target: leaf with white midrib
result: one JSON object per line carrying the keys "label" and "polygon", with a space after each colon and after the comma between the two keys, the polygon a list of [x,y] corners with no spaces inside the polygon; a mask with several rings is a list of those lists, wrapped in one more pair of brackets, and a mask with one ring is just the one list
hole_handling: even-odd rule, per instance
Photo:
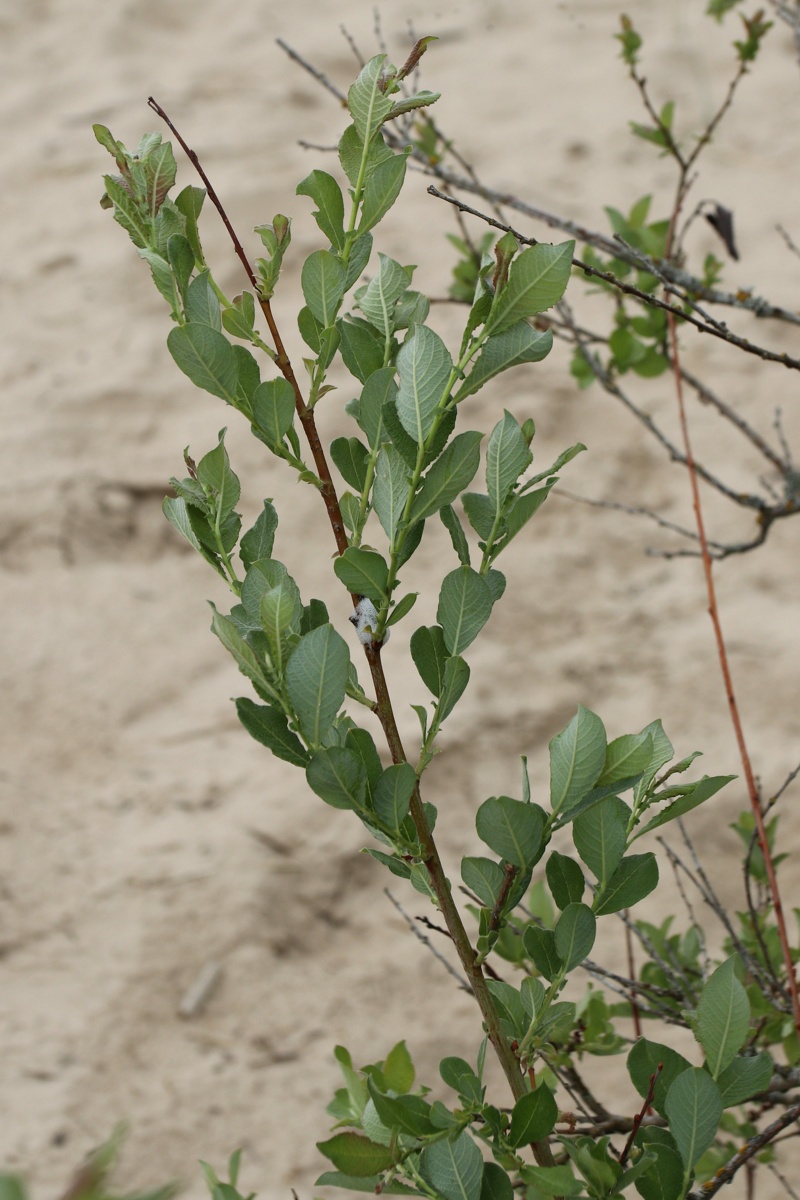
{"label": "leaf with white midrib", "polygon": [[300,723],[301,730],[311,746],[318,746],[330,728],[343,702],[348,674],[349,654],[346,643],[330,624],[324,624],[305,635],[292,652],[286,671],[286,686],[290,701]]}
{"label": "leaf with white midrib", "polygon": [[233,348],[224,335],[209,326],[198,323],[191,323],[185,326],[173,328],[167,337],[167,346],[176,363],[196,386],[213,394],[235,406],[238,368]]}
{"label": "leaf with white midrib", "polygon": [[500,510],[509,490],[533,459],[518,422],[509,412],[505,411],[503,417],[493,429],[487,448],[486,474],[487,490],[496,513]]}
{"label": "leaf with white midrib", "polygon": [[407,501],[410,488],[408,469],[402,457],[393,445],[388,443],[382,446],[377,458],[375,470],[375,480],[372,496],[373,507],[387,535],[392,543]]}
{"label": "leaf with white midrib", "polygon": [[666,1097],[665,1109],[670,1131],[674,1138],[684,1164],[686,1184],[690,1181],[693,1168],[714,1140],[723,1110],[719,1088],[707,1072],[699,1068],[690,1068],[676,1078]]}
{"label": "leaf with white midrib", "polygon": [[430,1143],[423,1151],[420,1160],[420,1171],[423,1176],[445,1200],[479,1200],[483,1168],[483,1158],[479,1149],[467,1131],[463,1130],[455,1140],[446,1139]]}
{"label": "leaf with white midrib", "polygon": [[551,792],[551,805],[554,813],[562,811],[566,812],[588,792],[603,769],[606,749],[606,734],[601,718],[580,705],[575,716],[564,730],[550,741]]}
{"label": "leaf with white midrib", "polygon": [[491,592],[484,579],[470,567],[462,566],[446,576],[442,582],[437,613],[437,619],[443,630],[445,642],[450,655],[458,655],[472,643],[490,616],[492,608]]}
{"label": "leaf with white midrib", "polygon": [[750,1004],[746,991],[734,973],[735,956],[731,956],[716,969],[707,981],[702,992],[696,1015],[696,1035],[705,1052],[708,1068],[715,1080],[734,1058],[746,1039],[749,1030],[750,1016]]}
{"label": "leaf with white midrib", "polygon": [[423,481],[421,489],[414,501],[410,517],[411,521],[425,519],[443,507],[452,503],[470,483],[478,469],[480,458],[480,445],[483,435],[477,431],[466,431],[456,436],[440,457],[436,460]]}
{"label": "leaf with white midrib", "polygon": [[363,142],[368,142],[393,107],[393,101],[380,90],[379,83],[386,55],[381,54],[372,58],[364,67],[348,92],[348,107],[353,118],[357,133]]}
{"label": "leaf with white midrib", "polygon": [[407,340],[398,354],[397,365],[399,380],[399,389],[396,404],[397,413],[403,427],[419,446],[425,442],[432,428],[435,414],[441,400],[452,369],[452,360],[441,338],[427,326],[417,326],[412,337]]}

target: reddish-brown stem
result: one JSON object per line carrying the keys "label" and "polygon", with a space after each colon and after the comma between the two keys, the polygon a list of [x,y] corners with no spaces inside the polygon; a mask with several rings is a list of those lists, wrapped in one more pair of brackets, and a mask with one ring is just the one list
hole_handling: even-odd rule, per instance
{"label": "reddish-brown stem", "polygon": [[[490,1039],[516,1101],[527,1091],[519,1061],[504,1033],[484,975],[455,903],[423,806],[418,782],[411,797],[410,812],[420,846],[422,863],[426,866],[436,899],[477,1001]],[[306,405],[283,342],[268,299],[261,296],[255,273],[216,193],[195,152],[191,150],[161,106],[151,97],[148,102],[169,127],[195,167],[232,240],[236,252],[256,292],[276,350],[276,364],[294,392],[297,412],[313,457],[329,519],[340,556],[349,547],[335,488],[315,423],[313,410]],[[394,763],[408,762],[397,726],[383,668],[380,645],[367,644],[365,650],[376,694],[376,710]],[[533,1144],[534,1157],[541,1166],[553,1166],[554,1160],[547,1138]],[[353,601],[356,605],[361,598],[353,595]]]}
{"label": "reddish-brown stem", "polygon": [[[627,920],[624,925],[628,973],[630,980],[635,980],[635,969],[632,932]],[[641,1017],[639,1007],[634,995],[632,994],[630,999],[632,1020],[634,1029],[634,1033],[637,1039],[642,1035]],[[628,910],[625,910],[625,916],[628,917]]]}
{"label": "reddish-brown stem", "polygon": [[659,1074],[663,1068],[663,1064],[659,1063],[655,1071],[650,1077],[648,1089],[643,1103],[638,1113],[634,1116],[632,1129],[619,1158],[620,1165],[624,1167],[642,1121],[651,1106],[654,1097],[656,1082]]}
{"label": "reddish-brown stem", "polygon": [[[730,715],[738,747],[759,844],[763,857],[786,971],[795,1027],[800,1036],[800,999],[781,898],[763,816],[763,810],[741,721],[722,629],[714,584],[712,562],[705,530],[698,479],[690,438],[684,398],[676,325],[673,315],[668,312],[667,317],[673,372],[686,464],[689,477],[707,592],[709,616],[712,622]],[[666,252],[668,258],[679,210],[677,204],[671,219]],[[678,205],[686,189],[678,188]]]}

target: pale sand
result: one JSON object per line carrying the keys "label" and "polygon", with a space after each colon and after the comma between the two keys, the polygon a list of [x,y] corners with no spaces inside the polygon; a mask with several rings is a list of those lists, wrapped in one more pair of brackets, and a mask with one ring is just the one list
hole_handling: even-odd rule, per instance
{"label": "pale sand", "polygon": [[[344,87],[355,71],[339,22],[373,53],[371,5],[364,0],[296,5],[8,0],[3,10],[2,377],[3,742],[0,1165],[26,1173],[38,1198],[59,1192],[73,1166],[123,1118],[131,1124],[120,1179],[125,1189],[179,1177],[200,1196],[199,1156],[220,1167],[235,1146],[245,1147],[244,1184],[266,1197],[307,1196],[323,1163],[313,1146],[329,1127],[323,1108],[338,1080],[330,1050],[343,1041],[361,1062],[405,1035],[429,1084],[441,1053],[475,1056],[480,1028],[471,1004],[414,940],[380,891],[391,879],[364,854],[360,826],[308,794],[301,774],[272,758],[241,731],[228,698],[248,689],[209,631],[205,598],[228,603],[220,582],[172,536],[159,510],[166,479],[181,470],[181,448],[204,453],[223,424],[251,517],[264,493],[276,497],[282,521],[276,548],[308,595],[324,596],[343,632],[348,612],[329,570],[332,545],[316,495],[290,482],[221,402],[195,392],[167,355],[167,313],[125,235],[97,205],[108,161],[89,125],[103,121],[129,146],[158,123],[144,102],[154,92],[198,151],[241,232],[281,211],[294,215],[295,248],[276,307],[297,358],[298,264],[319,238],[295,182],[329,158],[299,149],[297,138],[332,144],[344,115],[273,43],[282,34]],[[479,851],[470,813],[491,792],[519,794],[519,754],[528,753],[536,793],[546,786],[547,741],[581,702],[601,713],[612,737],[661,716],[680,754],[702,747],[708,773],[739,772],[697,561],[646,558],[644,548],[669,539],[643,522],[554,498],[502,562],[510,587],[484,638],[469,654],[473,683],[449,725],[426,791],[440,803],[442,851],[454,879],[461,853]],[[604,229],[603,204],[621,206],[652,190],[663,213],[671,195],[671,168],[626,130],[641,114],[612,40],[618,6],[605,0],[423,4],[383,5],[385,33],[398,62],[407,50],[407,20],[441,38],[426,58],[424,84],[444,92],[436,118],[488,181]],[[796,114],[800,75],[787,32],[776,29],[707,162],[695,198],[709,195],[735,208],[742,261],[725,278],[796,306],[798,268],[773,228],[779,221],[799,240]],[[463,424],[489,429],[505,406],[537,421],[536,459],[543,465],[577,439],[590,449],[564,472],[565,487],[691,520],[687,479],[598,388],[579,394],[558,346],[548,362],[480,393]],[[769,794],[798,758],[797,522],[775,529],[765,549],[717,570],[721,605],[755,765]],[[724,93],[737,17],[720,31],[701,17],[699,0],[627,4],[648,38],[646,70],[659,99],[676,98],[680,128],[708,117]],[[688,336],[685,355],[767,435],[778,404],[797,439],[797,375]],[[442,295],[449,266],[451,216],[415,176],[380,237],[382,250],[419,265],[419,283]],[[728,902],[741,905],[736,838],[727,827],[745,800],[737,783],[691,822]],[[709,412],[691,402],[698,449],[745,489],[762,466]],[[404,655],[406,633],[435,614],[430,591],[385,654],[405,736],[415,735],[409,704],[427,699]],[[185,991],[209,959],[222,963],[224,979],[200,1017],[182,1023],[176,1011]],[[243,285],[224,233],[209,212],[204,239],[222,286],[234,293]],[[427,588],[449,546],[433,527],[404,585]],[[673,435],[676,425],[673,389],[665,376],[638,393]],[[731,322],[798,355],[798,331]],[[321,418],[327,435],[349,429],[337,406],[348,389],[332,395]],[[748,536],[741,516],[711,508],[714,529]],[[797,789],[786,798],[785,846],[797,830]],[[435,325],[455,339],[460,312],[436,311]],[[698,253],[721,250],[704,224],[693,235]],[[784,867],[787,909],[797,902],[797,867]],[[612,921],[604,961],[619,959],[621,931]],[[414,914],[425,904],[394,880],[393,889]],[[519,218],[519,227],[548,240],[560,238]],[[179,181],[195,181],[182,159]]]}

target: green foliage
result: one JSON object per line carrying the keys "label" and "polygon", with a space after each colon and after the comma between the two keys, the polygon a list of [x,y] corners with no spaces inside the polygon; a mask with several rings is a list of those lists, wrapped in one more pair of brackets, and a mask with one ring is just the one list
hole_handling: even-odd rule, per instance
{"label": "green foliage", "polygon": [[[534,469],[534,422],[505,409],[489,430],[457,429],[464,405],[503,371],[540,362],[552,348],[553,333],[530,322],[562,300],[573,265],[574,242],[519,248],[513,234],[474,245],[461,239],[452,295],[469,305],[460,344],[451,348],[428,323],[430,299],[411,287],[415,268],[372,249],[379,225],[402,191],[410,148],[386,139],[385,124],[432,105],[435,93],[404,94],[400,85],[414,64],[398,71],[382,53],[367,62],[348,92],[349,123],[338,144],[341,177],[314,168],[297,186],[324,241],[298,266],[304,302],[296,323],[309,352],[305,395],[280,345],[267,346],[257,328],[257,305],[275,325],[270,305],[291,240],[291,222],[282,214],[257,229],[266,253],[256,264],[258,291],[227,299],[205,261],[198,231],[203,189],[187,188],[171,201],[176,166],[169,146],[150,134],[132,155],[101,126],[94,130],[122,174],[105,176],[104,204],[129,234],[169,309],[168,351],[189,381],[243,414],[257,440],[301,481],[321,491],[338,544],[333,569],[344,610],[355,599],[354,626],[373,684],[374,700],[361,685],[340,625],[347,614],[304,599],[286,566],[273,556],[279,517],[271,499],[242,536],[239,485],[220,432],[218,443],[173,486],[163,510],[175,529],[227,583],[235,601],[228,615],[213,609],[212,629],[256,692],[234,702],[244,729],[278,758],[302,769],[313,794],[363,823],[373,859],[439,906],[479,1003],[487,1037],[471,1062],[449,1055],[440,1062],[440,1077],[457,1101],[430,1100],[403,1041],[379,1062],[356,1068],[342,1046],[335,1053],[345,1081],[328,1107],[336,1132],[317,1146],[334,1167],[321,1175],[319,1185],[445,1200],[510,1200],[514,1195],[611,1197],[635,1190],[646,1200],[680,1200],[719,1148],[721,1122],[741,1120],[731,1109],[751,1101],[769,1085],[774,1065],[770,1047],[784,1039],[793,1062],[800,1053],[760,992],[758,971],[770,949],[769,932],[748,924],[722,964],[708,969],[701,935],[627,917],[648,953],[622,1004],[575,985],[596,944],[600,919],[635,907],[659,885],[655,852],[632,853],[634,843],[711,799],[732,777],[714,776],[682,782],[696,754],[678,760],[659,720],[609,740],[601,718],[583,705],[549,743],[549,783],[523,775],[522,798],[491,796],[477,807],[474,830],[490,855],[466,854],[460,865],[477,931],[466,933],[432,841],[436,811],[421,795],[443,728],[471,681],[467,654],[507,588],[495,559],[526,528],[583,444],[570,446],[545,470]],[[669,366],[665,314],[647,303],[659,282],[650,269],[666,253],[669,221],[649,221],[651,198],[644,195],[627,213],[606,209],[614,234],[641,257],[585,255],[587,264],[631,283],[640,295],[619,299],[600,365],[578,346],[572,369],[582,386],[599,374],[654,377]],[[621,1156],[598,1128],[566,1132],[558,1090],[582,1057],[622,1053],[630,1026],[618,1024],[642,998],[643,1016],[691,1026],[704,1060],[697,1066],[667,1045],[639,1036],[626,1059],[633,1091],[667,1126],[644,1125]],[[422,732],[409,758],[400,744],[381,664],[390,629],[409,615],[417,593],[401,593],[399,573],[418,548],[426,522],[439,515],[452,543],[435,584],[436,624],[419,626],[410,635],[410,654],[427,696],[414,706]],[[348,430],[320,449],[313,411],[334,390],[326,378],[334,361],[353,378]],[[488,1098],[483,1077],[487,1040],[498,1054],[513,1090],[513,1104]],[[674,155],[673,102],[667,101],[637,136]],[[380,718],[392,760],[384,766],[370,731],[356,720],[366,707]],[[433,124],[417,117],[415,145],[433,161],[443,148]],[[625,16],[619,36],[624,62],[634,72],[642,39]],[[226,1184],[204,1167],[215,1200],[238,1200],[236,1155]],[[752,17],[737,52],[750,62],[768,25]],[[349,490],[337,497],[326,470],[330,459]],[[506,970],[486,980],[480,967],[493,955]],[[299,432],[307,435],[316,469],[305,463]],[[765,882],[765,863],[754,855],[754,878]],[[752,825],[737,827],[750,855]],[[729,3],[708,7],[718,19]],[[22,1200],[6,1182],[7,1200]]]}

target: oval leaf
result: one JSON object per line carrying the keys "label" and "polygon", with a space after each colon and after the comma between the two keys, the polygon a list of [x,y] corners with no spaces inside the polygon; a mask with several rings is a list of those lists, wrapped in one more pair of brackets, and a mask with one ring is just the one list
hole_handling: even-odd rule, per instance
{"label": "oval leaf", "polygon": [[290,701],[299,721],[301,730],[311,746],[318,746],[330,728],[343,702],[348,677],[349,655],[346,643],[330,624],[325,624],[305,635],[296,646],[289,660],[286,673],[286,686]]}
{"label": "oval leaf", "polygon": [[716,1134],[723,1111],[722,1099],[717,1085],[705,1070],[698,1068],[689,1068],[674,1081],[667,1095],[665,1109],[670,1129],[684,1164],[686,1174],[690,1174],[701,1157],[711,1145]]}
{"label": "oval leaf", "polygon": [[749,1031],[750,1017],[750,1004],[745,990],[734,973],[735,957],[731,956],[716,969],[704,985],[696,1015],[695,1034],[705,1053],[708,1069],[715,1080],[733,1060],[746,1039]]}
{"label": "oval leaf", "polygon": [[491,614],[492,606],[492,594],[486,582],[474,569],[462,565],[445,577],[442,583],[437,611],[437,619],[442,629],[447,650],[452,655],[459,655],[473,642]]}
{"label": "oval leaf", "polygon": [[167,339],[168,349],[178,366],[196,386],[234,405],[238,375],[237,361],[233,348],[223,334],[207,325],[193,323],[172,329]]}
{"label": "oval leaf", "polygon": [[476,826],[479,837],[496,853],[506,861],[523,869],[533,866],[537,862],[543,848],[542,839],[546,817],[542,809],[537,805],[525,803],[506,796],[490,798],[481,805],[476,815]]}
{"label": "oval leaf", "polygon": [[549,1088],[543,1085],[522,1096],[516,1103],[513,1109],[509,1134],[509,1140],[513,1148],[539,1141],[547,1137],[553,1129],[558,1116],[558,1106]]}

